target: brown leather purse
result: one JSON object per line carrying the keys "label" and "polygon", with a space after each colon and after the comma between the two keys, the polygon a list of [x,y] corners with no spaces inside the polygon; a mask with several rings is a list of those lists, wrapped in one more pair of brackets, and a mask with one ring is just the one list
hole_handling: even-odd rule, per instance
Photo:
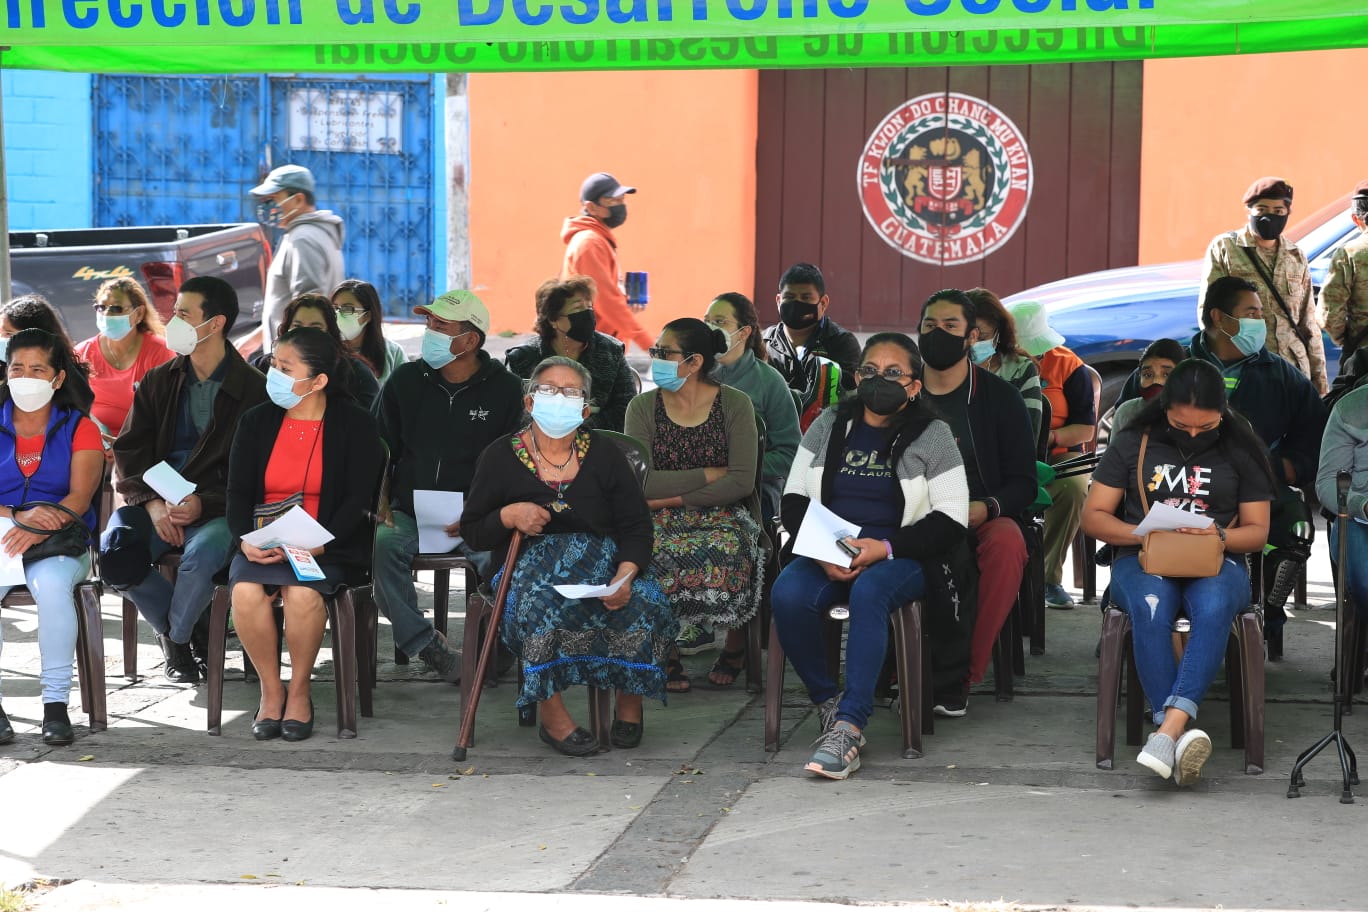
{"label": "brown leather purse", "polygon": [[[1218,535],[1194,535],[1168,530],[1148,532],[1144,537],[1139,559],[1142,570],[1149,574],[1174,578],[1206,578],[1218,575],[1225,556],[1224,543]],[[1144,457],[1147,447],[1148,431],[1142,437],[1138,456],[1136,475],[1143,512],[1148,515],[1149,509],[1144,478]]]}

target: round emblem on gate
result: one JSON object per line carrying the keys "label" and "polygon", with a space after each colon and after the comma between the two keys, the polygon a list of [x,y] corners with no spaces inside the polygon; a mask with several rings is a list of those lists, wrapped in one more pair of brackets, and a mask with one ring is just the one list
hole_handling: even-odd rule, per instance
{"label": "round emblem on gate", "polygon": [[1032,188],[1032,163],[1023,133],[999,109],[980,99],[957,93],[933,93],[907,101],[887,115],[871,135],[859,160],[858,186],[865,215],[881,239],[906,256],[931,264],[950,265],[980,260],[1005,244],[1024,220]]}

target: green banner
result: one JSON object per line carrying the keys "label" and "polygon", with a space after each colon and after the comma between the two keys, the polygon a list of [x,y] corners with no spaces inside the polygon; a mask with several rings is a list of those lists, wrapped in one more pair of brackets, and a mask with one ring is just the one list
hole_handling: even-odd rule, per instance
{"label": "green banner", "polygon": [[142,73],[489,71],[983,65],[1221,55],[1368,46],[1368,16],[1361,0],[834,0],[3,0],[0,67]]}

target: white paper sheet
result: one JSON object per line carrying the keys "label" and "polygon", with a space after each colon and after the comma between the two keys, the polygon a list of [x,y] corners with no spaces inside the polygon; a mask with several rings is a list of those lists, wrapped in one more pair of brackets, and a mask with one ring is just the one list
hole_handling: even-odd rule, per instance
{"label": "white paper sheet", "polygon": [[837,546],[836,540],[850,537],[858,537],[860,529],[842,518],[814,499],[810,502],[794,542],[793,553],[827,562],[843,568],[850,568],[852,558]]}
{"label": "white paper sheet", "polygon": [[1183,528],[1208,528],[1214,521],[1208,516],[1180,509],[1161,502],[1153,503],[1148,514],[1132,533],[1138,537],[1142,537],[1152,531],[1176,530]]}
{"label": "white paper sheet", "polygon": [[323,527],[300,506],[296,505],[268,526],[254,531],[242,536],[242,541],[264,550],[284,545],[307,549],[323,546],[334,539],[333,534]]}
{"label": "white paper sheet", "polygon": [[444,531],[445,527],[459,520],[464,507],[464,494],[460,492],[433,490],[414,490],[415,517],[419,536],[419,552],[431,554],[449,553],[462,541],[462,537],[451,537]]}
{"label": "white paper sheet", "polygon": [[[26,585],[26,581],[22,559],[22,554],[11,557],[0,550],[0,586]],[[0,517],[0,539],[14,527],[13,521],[7,517]]]}
{"label": "white paper sheet", "polygon": [[564,584],[554,586],[555,591],[568,598],[582,599],[587,598],[599,598],[610,596],[618,591],[632,577],[625,577],[614,583],[605,585],[587,584]]}
{"label": "white paper sheet", "polygon": [[186,479],[166,462],[162,461],[147,470],[141,478],[150,487],[168,504],[174,506],[183,502],[184,498],[195,491],[195,484]]}

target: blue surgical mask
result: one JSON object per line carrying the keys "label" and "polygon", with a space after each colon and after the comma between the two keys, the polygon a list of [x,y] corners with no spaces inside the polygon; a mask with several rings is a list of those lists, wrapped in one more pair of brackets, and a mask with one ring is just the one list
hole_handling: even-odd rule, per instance
{"label": "blue surgical mask", "polygon": [[1262,318],[1238,318],[1239,328],[1235,334],[1229,334],[1231,341],[1241,353],[1248,356],[1258,353],[1265,345],[1267,329]]}
{"label": "blue surgical mask", "polygon": [[532,419],[539,429],[550,438],[557,439],[564,437],[575,431],[583,421],[583,409],[586,402],[582,399],[571,399],[558,393],[548,393],[534,393],[531,414]]}
{"label": "blue surgical mask", "polygon": [[974,364],[983,364],[992,358],[996,352],[997,341],[995,336],[993,339],[981,340],[972,344],[970,348],[970,357]]}
{"label": "blue surgical mask", "polygon": [[118,341],[126,337],[132,330],[132,326],[130,316],[125,314],[111,315],[103,313],[96,313],[96,322],[98,331],[112,341]]}
{"label": "blue surgical mask", "polygon": [[653,382],[660,388],[670,391],[678,391],[685,383],[688,375],[681,377],[677,371],[682,362],[675,362],[652,358],[651,363],[651,373]]}
{"label": "blue surgical mask", "polygon": [[314,391],[301,395],[294,393],[294,387],[297,381],[285,374],[277,368],[273,366],[268,369],[266,387],[269,398],[279,407],[287,410],[299,404],[307,395],[311,395]]}
{"label": "blue surgical mask", "polygon": [[0,361],[7,361],[7,352],[10,339],[9,337],[0,337]]}
{"label": "blue surgical mask", "polygon": [[439,370],[457,359],[458,355],[452,353],[450,349],[452,341],[470,333],[461,333],[454,336],[449,336],[429,328],[424,331],[421,348],[421,356],[424,361],[435,370]]}

